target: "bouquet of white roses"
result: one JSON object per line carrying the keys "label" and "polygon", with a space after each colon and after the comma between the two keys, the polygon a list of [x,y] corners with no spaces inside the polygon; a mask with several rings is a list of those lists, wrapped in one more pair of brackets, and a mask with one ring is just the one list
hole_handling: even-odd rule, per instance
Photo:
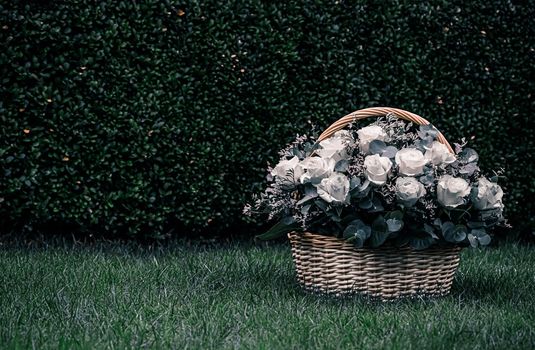
{"label": "bouquet of white roses", "polygon": [[417,128],[414,124],[386,116],[363,128],[336,131],[333,136],[320,142],[306,136],[300,136],[280,153],[280,162],[269,170],[267,189],[255,199],[254,203],[245,207],[244,214],[267,213],[269,219],[278,218],[279,222],[259,238],[272,238],[294,231],[306,231],[339,237],[354,243],[358,247],[368,246],[375,248],[387,243],[402,246],[409,245],[416,249],[424,249],[435,244],[449,244],[478,246],[490,243],[489,229],[497,224],[505,222],[503,215],[502,189],[497,183],[500,173],[488,178],[482,175],[478,166],[478,155],[472,148],[463,148],[466,144],[455,144],[455,152],[449,145],[438,138],[438,132],[431,124]]}

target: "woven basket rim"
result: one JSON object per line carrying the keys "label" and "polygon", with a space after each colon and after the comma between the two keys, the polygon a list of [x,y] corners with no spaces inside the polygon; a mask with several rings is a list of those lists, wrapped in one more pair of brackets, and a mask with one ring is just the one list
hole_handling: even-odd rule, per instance
{"label": "woven basket rim", "polygon": [[[412,122],[418,125],[430,125],[431,123],[424,118],[414,113],[402,109],[390,107],[372,107],[368,108],[357,110],[342,117],[330,125],[318,138],[317,142],[320,142],[332,136],[335,132],[344,128],[350,124],[362,119],[392,115],[400,119]],[[437,140],[445,145],[450,153],[454,154],[453,149],[443,134],[439,131],[437,135]]]}
{"label": "woven basket rim", "polygon": [[446,251],[461,251],[464,247],[454,244],[437,244],[421,250],[415,249],[408,245],[399,247],[391,244],[384,244],[375,248],[367,246],[361,247],[359,248],[343,239],[338,237],[309,232],[310,231],[293,231],[287,234],[287,236],[291,241],[299,238],[297,237],[313,240],[319,240],[323,242],[330,242],[334,244],[341,244],[348,248],[363,252],[374,251],[411,251],[416,252],[437,251],[441,250]]}

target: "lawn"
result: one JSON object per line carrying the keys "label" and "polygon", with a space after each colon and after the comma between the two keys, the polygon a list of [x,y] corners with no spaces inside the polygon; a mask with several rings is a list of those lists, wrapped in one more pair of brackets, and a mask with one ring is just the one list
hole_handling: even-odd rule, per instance
{"label": "lawn", "polygon": [[181,244],[151,249],[129,244],[100,243],[89,246],[57,245],[37,248],[0,246],[0,346],[7,348],[171,348],[186,349],[235,348],[258,349],[376,348],[411,349],[484,349],[535,348],[535,247],[508,245],[482,250],[464,250],[451,295],[443,298],[384,303],[355,299],[339,299],[306,294],[296,285],[289,247],[285,245],[262,247],[244,243],[236,243],[213,247]]}

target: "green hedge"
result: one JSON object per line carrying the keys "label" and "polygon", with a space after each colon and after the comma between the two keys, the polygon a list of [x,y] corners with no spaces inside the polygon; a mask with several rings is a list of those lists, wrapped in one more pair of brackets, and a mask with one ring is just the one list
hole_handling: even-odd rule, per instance
{"label": "green hedge", "polygon": [[266,163],[276,161],[278,149],[299,133],[309,132],[312,123],[323,129],[336,118],[358,108],[381,105],[404,108],[427,117],[453,141],[466,135],[480,152],[484,168],[504,166],[509,177],[507,203],[512,224],[525,228],[533,227],[534,203],[526,198],[535,198],[533,118],[534,64],[534,6],[506,1],[469,2],[457,1],[402,2],[342,1],[316,1],[303,5],[301,1],[245,1],[229,5],[219,1],[68,1],[7,1],[0,4],[0,71],[0,222],[3,232],[21,232],[60,226],[88,233],[101,232],[110,235],[158,236],[188,232],[219,232],[244,226],[240,208],[263,182]]}

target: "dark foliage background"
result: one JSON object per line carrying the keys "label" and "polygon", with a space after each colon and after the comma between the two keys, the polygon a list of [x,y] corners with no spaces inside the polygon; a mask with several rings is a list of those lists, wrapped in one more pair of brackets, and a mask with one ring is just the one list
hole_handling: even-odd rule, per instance
{"label": "dark foliage background", "polygon": [[156,236],[186,233],[218,233],[244,227],[240,209],[264,180],[266,161],[277,161],[277,151],[298,133],[309,133],[312,123],[323,129],[337,118],[359,108],[383,105],[407,109],[428,118],[454,142],[467,135],[486,169],[505,167],[508,177],[506,202],[512,225],[530,234],[534,226],[535,171],[533,110],[535,38],[534,27],[535,7],[532,1],[419,1],[412,4],[402,1],[315,1],[303,5],[301,1],[244,1],[230,5],[220,1],[65,1],[3,1],[0,7],[0,223],[3,233],[56,230],[60,227],[85,233],[100,232],[112,237],[121,235]]}

